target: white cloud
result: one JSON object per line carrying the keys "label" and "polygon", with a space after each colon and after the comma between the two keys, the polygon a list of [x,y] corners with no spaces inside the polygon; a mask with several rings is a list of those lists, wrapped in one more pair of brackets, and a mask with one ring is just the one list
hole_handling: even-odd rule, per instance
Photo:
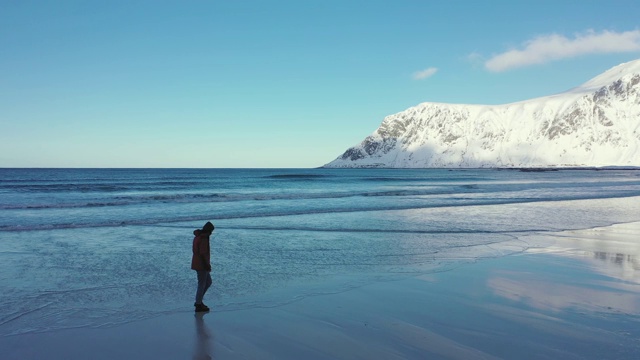
{"label": "white cloud", "polygon": [[413,74],[413,79],[416,80],[422,80],[430,77],[434,75],[438,70],[438,69],[434,67],[431,67],[424,70],[418,71]]}
{"label": "white cloud", "polygon": [[588,54],[631,52],[640,51],[640,30],[621,32],[604,31],[599,34],[591,30],[581,34],[577,34],[572,40],[562,35],[554,34],[541,36],[528,41],[523,44],[523,49],[514,49],[494,56],[485,62],[485,68],[494,72],[500,72],[516,68],[537,64],[542,64],[557,60]]}

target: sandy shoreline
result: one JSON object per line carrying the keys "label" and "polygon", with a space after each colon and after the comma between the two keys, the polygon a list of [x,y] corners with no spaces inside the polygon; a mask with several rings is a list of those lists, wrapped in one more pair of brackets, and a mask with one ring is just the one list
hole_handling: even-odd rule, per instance
{"label": "sandy shoreline", "polygon": [[346,359],[640,359],[640,222],[597,229],[541,235],[550,238],[552,245],[543,249],[533,249],[525,253],[466,264],[449,271],[394,281],[378,282],[340,293],[309,297],[283,306],[220,312],[214,311],[199,317],[191,311],[177,312],[113,327],[72,329],[0,338],[1,359]]}

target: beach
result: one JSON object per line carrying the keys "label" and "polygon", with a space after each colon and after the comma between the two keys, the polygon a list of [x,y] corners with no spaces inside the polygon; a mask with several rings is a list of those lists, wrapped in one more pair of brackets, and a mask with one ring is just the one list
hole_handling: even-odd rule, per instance
{"label": "beach", "polygon": [[640,1],[453,2],[449,1],[247,1],[141,1],[3,1],[0,16],[4,29],[0,64],[0,245],[0,360],[179,360],[183,359],[262,360],[483,360],[640,360]]}
{"label": "beach", "polygon": [[[111,326],[87,327],[1,337],[2,359],[344,359],[637,359],[640,354],[640,223],[635,222],[591,229],[528,235],[544,246],[532,247],[521,253],[482,259],[437,272],[373,282],[345,290],[336,285],[335,291],[296,299],[279,305],[220,311],[212,301],[210,313],[195,315],[191,309],[162,313],[150,318]],[[330,290],[331,284],[324,283],[322,287]],[[285,287],[278,290],[296,292]]]}

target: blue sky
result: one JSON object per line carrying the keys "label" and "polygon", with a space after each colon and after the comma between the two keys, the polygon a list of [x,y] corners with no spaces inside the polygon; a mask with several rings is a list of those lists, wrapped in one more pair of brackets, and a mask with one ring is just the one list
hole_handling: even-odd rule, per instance
{"label": "blue sky", "polygon": [[318,167],[330,161],[374,131],[386,116],[423,102],[490,104],[508,103],[565,91],[620,63],[640,58],[640,4],[637,0],[487,1],[352,1],[346,0],[250,1],[18,1],[0,0],[0,167]]}

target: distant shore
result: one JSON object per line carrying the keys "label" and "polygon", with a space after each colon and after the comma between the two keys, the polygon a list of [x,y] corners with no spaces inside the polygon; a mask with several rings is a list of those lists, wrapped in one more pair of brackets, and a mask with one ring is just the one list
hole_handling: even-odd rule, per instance
{"label": "distant shore", "polygon": [[528,167],[473,167],[469,168],[461,167],[444,167],[416,168],[411,167],[403,168],[389,167],[373,165],[368,166],[346,167],[332,167],[322,166],[315,169],[385,169],[408,170],[414,169],[419,170],[428,170],[430,169],[439,170],[510,170],[528,172],[540,172],[551,171],[572,170],[591,171],[614,170],[640,170],[640,167],[634,166],[604,166],[600,167],[594,166],[560,166],[534,167],[536,166]]}

